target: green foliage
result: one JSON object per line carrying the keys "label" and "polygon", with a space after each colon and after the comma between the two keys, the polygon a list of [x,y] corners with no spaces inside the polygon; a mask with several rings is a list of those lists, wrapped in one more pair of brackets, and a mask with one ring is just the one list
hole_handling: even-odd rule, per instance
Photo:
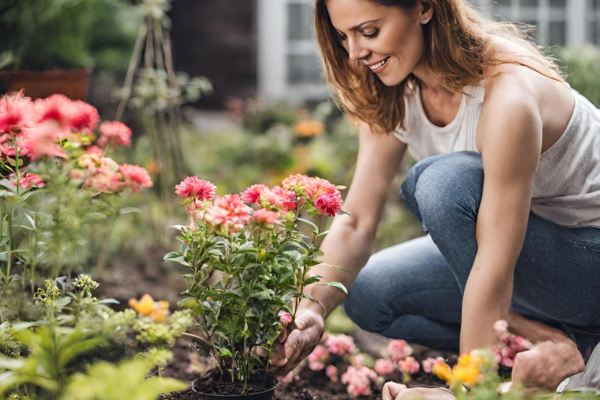
{"label": "green foliage", "polygon": [[595,46],[587,44],[582,46],[561,48],[557,55],[565,67],[564,72],[568,75],[566,79],[571,86],[598,107],[600,107],[600,79],[597,78],[600,76],[600,49]]}
{"label": "green foliage", "polygon": [[133,328],[137,332],[136,339],[142,343],[157,346],[174,345],[176,341],[184,332],[195,324],[195,320],[192,314],[191,310],[182,310],[174,313],[172,317],[172,323],[166,324],[155,322],[149,318],[141,318],[136,321]]}
{"label": "green foliage", "polygon": [[144,379],[153,364],[149,360],[137,359],[130,361],[126,361],[118,365],[107,363],[99,363],[89,367],[86,374],[77,374],[71,378],[60,400],[109,400],[120,399],[155,400],[161,393],[184,389],[187,384],[173,379],[155,378]]}
{"label": "green foliage", "polygon": [[[283,328],[278,316],[280,312],[288,312],[294,319],[300,299],[317,300],[304,293],[304,286],[318,283],[321,276],[308,276],[309,269],[321,263],[316,259],[324,254],[314,245],[317,237],[322,236],[316,224],[298,217],[303,205],[281,217],[280,223],[272,225],[254,225],[234,233],[209,226],[202,221],[197,221],[195,231],[181,226],[181,235],[177,238],[184,243],[181,251],[167,254],[164,258],[189,267],[191,273],[183,276],[191,287],[182,293],[186,298],[178,304],[190,307],[199,317],[204,338],[197,337],[203,347],[218,363],[220,368],[228,371],[233,380],[237,379],[246,384],[251,370],[255,367],[268,369],[271,347]],[[306,237],[296,229],[299,222],[305,223],[312,228],[312,237]],[[317,213],[309,199],[301,197],[298,204],[304,204],[310,212]],[[206,284],[207,279],[214,273],[220,278],[217,283]],[[326,284],[346,290],[340,283],[333,282]],[[265,349],[269,354],[260,353],[257,348]],[[214,336],[218,343],[211,343]]]}
{"label": "green foliage", "polygon": [[[112,57],[123,59],[123,52],[129,52],[133,43],[131,33],[126,30],[127,22],[118,17],[119,11],[132,7],[124,0],[7,0],[0,7],[0,59],[4,59],[6,66],[18,70],[42,70],[60,68],[78,68],[93,66],[92,48],[95,53],[100,55],[104,52],[108,52],[108,46],[113,46]],[[106,60],[103,65],[111,65]],[[110,35],[101,35],[109,31]],[[104,58],[109,59],[105,53]],[[132,20],[130,15],[128,21]]]}

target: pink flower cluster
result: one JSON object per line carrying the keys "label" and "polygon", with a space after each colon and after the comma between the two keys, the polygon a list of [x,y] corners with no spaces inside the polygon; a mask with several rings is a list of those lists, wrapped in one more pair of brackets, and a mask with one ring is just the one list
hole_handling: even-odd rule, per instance
{"label": "pink flower cluster", "polygon": [[375,363],[374,370],[380,375],[388,375],[392,373],[395,369],[395,365],[393,361],[388,359],[378,359]]}
{"label": "pink flower cluster", "polygon": [[242,193],[241,198],[248,203],[256,204],[267,209],[268,209],[286,212],[295,209],[297,205],[297,197],[295,192],[286,190],[278,185],[271,189],[264,185],[252,185]]}
{"label": "pink flower cluster", "polygon": [[[66,140],[77,144],[84,149],[90,144],[92,132],[99,122],[99,115],[96,109],[89,104],[81,101],[73,101],[60,94],[54,94],[44,99],[30,100],[22,91],[0,98],[0,159],[5,161],[10,157],[16,157],[16,149],[20,158],[27,158],[32,161],[45,156],[67,158],[67,152],[59,142]],[[69,174],[72,179],[83,182],[85,187],[104,192],[117,192],[128,186],[136,192],[145,187],[152,187],[152,182],[146,170],[136,165],[125,164],[121,166],[109,158],[105,158],[102,150],[96,146],[88,146],[85,153],[78,160],[78,165],[84,169],[72,169]],[[105,147],[115,137],[115,145],[130,145],[131,129],[119,122],[105,122],[100,127],[99,147]],[[22,187],[41,187],[45,185],[40,177],[32,174],[19,178]],[[19,171],[26,172],[26,166]]]}
{"label": "pink flower cluster", "polygon": [[316,371],[321,370],[325,368],[325,364],[331,360],[331,354],[335,355],[339,357],[343,357],[353,353],[356,348],[353,337],[343,334],[339,334],[335,335],[329,335],[324,345],[317,345],[313,351],[308,357],[310,369]]}
{"label": "pink flower cluster", "polygon": [[289,190],[294,192],[300,197],[304,197],[308,202],[313,204],[316,210],[321,214],[328,216],[333,216],[342,212],[342,206],[341,193],[335,188],[337,187],[324,179],[318,178],[312,178],[305,175],[295,174],[285,179],[282,185],[285,190]]}
{"label": "pink flower cluster", "polygon": [[243,202],[238,194],[231,194],[221,197],[217,197],[213,200],[213,204],[209,204],[205,211],[204,218],[205,221],[214,227],[234,233],[238,232],[241,229],[252,219],[251,215],[252,209]]}
{"label": "pink flower cluster", "polygon": [[419,371],[420,367],[420,365],[418,361],[416,361],[414,357],[409,356],[402,360],[399,360],[398,363],[399,369],[404,373],[408,375],[412,375]]}
{"label": "pink flower cluster", "polygon": [[348,385],[347,390],[348,393],[356,397],[365,396],[372,394],[371,383],[377,380],[378,376],[373,370],[365,366],[357,367],[349,366],[345,373],[341,377],[341,382]]}
{"label": "pink flower cluster", "polygon": [[406,341],[402,340],[398,340],[394,339],[388,343],[387,350],[392,361],[396,362],[400,361],[413,354],[413,349]]}
{"label": "pink flower cluster", "polygon": [[515,358],[517,354],[523,351],[531,349],[533,346],[531,342],[521,337],[511,333],[508,330],[508,323],[504,320],[499,320],[494,325],[494,329],[501,343],[499,347],[492,348],[492,352],[496,363],[503,366],[510,368],[514,367]]}
{"label": "pink flower cluster", "polygon": [[147,171],[142,167],[135,165],[126,164],[120,165],[110,158],[99,155],[96,151],[92,150],[79,157],[77,165],[83,169],[73,169],[69,172],[69,176],[74,180],[83,182],[84,187],[100,192],[118,193],[126,188],[130,188],[133,192],[138,192],[143,188],[153,187],[153,183]]}

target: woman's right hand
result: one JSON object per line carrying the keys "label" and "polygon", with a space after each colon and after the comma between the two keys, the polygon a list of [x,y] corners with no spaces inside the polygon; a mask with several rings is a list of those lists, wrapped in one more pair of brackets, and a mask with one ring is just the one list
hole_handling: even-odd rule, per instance
{"label": "woman's right hand", "polygon": [[302,360],[308,356],[319,342],[325,330],[325,324],[323,315],[309,308],[298,311],[295,322],[295,327],[288,333],[288,329],[284,329],[274,344],[273,349],[274,353],[271,356],[271,362],[273,366],[278,367],[273,373],[278,377],[284,377],[298,365]]}

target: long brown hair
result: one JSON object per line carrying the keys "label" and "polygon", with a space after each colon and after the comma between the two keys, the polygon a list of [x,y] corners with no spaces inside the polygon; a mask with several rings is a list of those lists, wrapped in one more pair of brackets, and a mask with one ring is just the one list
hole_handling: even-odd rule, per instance
{"label": "long brown hair", "polygon": [[[484,77],[484,68],[491,65],[510,63],[521,65],[532,69],[555,80],[563,80],[553,58],[543,55],[530,38],[530,30],[527,26],[489,20],[483,17],[464,0],[429,0],[433,8],[433,17],[424,27],[424,49],[423,58],[436,82],[452,91],[463,93],[466,86],[480,85]],[[337,34],[331,22],[324,0],[315,0],[315,22],[317,39],[323,59],[328,82],[335,95],[348,114],[368,123],[374,132],[391,132],[404,121],[404,97],[406,83],[416,79],[412,74],[399,85],[391,87],[386,86],[364,64],[350,59],[346,51],[337,38]],[[525,49],[525,53],[508,58],[498,59],[491,39],[495,36],[503,37],[519,44]],[[408,12],[415,9],[416,0],[368,0],[374,3],[390,7],[397,7]],[[531,65],[527,59],[542,67],[547,73]]]}

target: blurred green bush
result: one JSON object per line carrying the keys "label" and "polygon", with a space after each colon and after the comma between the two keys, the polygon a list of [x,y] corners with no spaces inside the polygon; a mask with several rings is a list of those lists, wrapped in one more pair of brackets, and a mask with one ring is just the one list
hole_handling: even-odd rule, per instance
{"label": "blurred green bush", "polygon": [[136,30],[138,25],[133,6],[126,0],[5,0],[0,5],[0,69],[25,70],[73,69],[95,66],[100,69],[126,69],[136,36]]}
{"label": "blurred green bush", "polygon": [[600,48],[589,44],[572,47],[563,47],[557,52],[556,57],[564,64],[563,72],[567,74],[567,82],[576,90],[591,101],[596,107],[600,107]]}

